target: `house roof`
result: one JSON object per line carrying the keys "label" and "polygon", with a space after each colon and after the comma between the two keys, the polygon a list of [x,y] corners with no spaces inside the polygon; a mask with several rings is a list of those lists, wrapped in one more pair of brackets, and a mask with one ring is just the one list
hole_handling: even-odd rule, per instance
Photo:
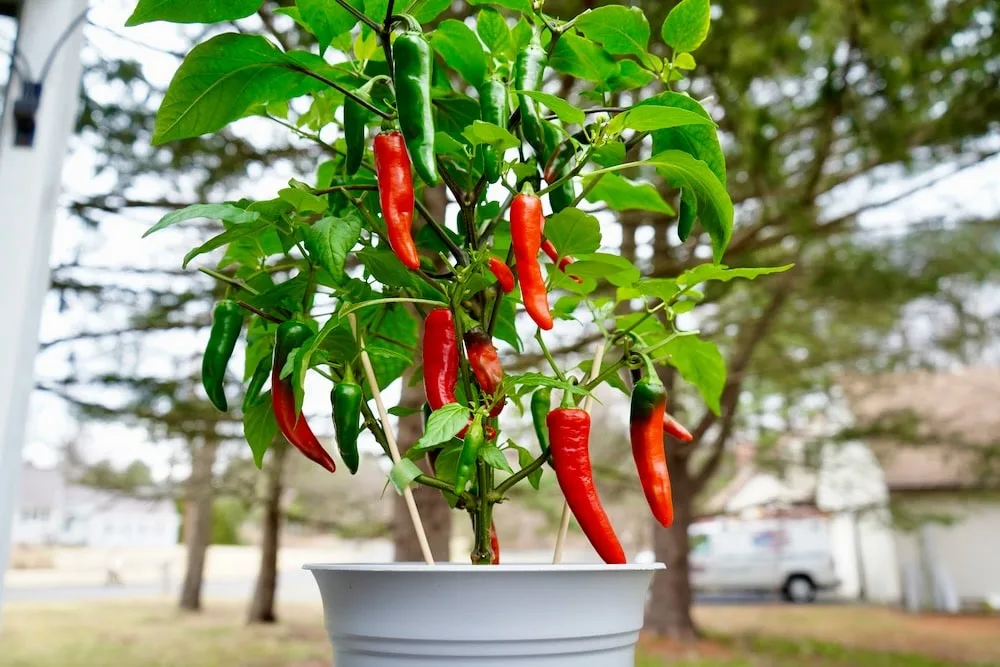
{"label": "house roof", "polygon": [[[984,455],[987,448],[1000,446],[1000,369],[980,367],[944,372],[916,371],[876,376],[853,376],[840,382],[849,406],[860,429],[874,429],[876,433],[866,439],[880,461],[890,491],[970,489],[988,484]],[[879,426],[895,419],[898,427],[908,429],[906,437],[891,428],[878,435]]]}

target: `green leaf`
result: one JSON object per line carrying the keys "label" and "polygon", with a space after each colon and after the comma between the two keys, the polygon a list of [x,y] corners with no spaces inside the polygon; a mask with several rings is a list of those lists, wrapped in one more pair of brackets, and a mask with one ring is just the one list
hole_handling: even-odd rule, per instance
{"label": "green leaf", "polygon": [[[518,455],[518,462],[520,469],[525,469],[533,463],[535,456],[528,450],[512,441],[508,441],[508,446],[516,451]],[[540,487],[540,482],[543,474],[544,468],[540,468],[528,476],[529,484],[537,491]]]}
{"label": "green leaf", "polygon": [[[627,396],[631,396],[631,392],[622,377],[621,372],[617,372],[607,377],[605,381],[608,385],[620,391]],[[578,366],[583,372],[585,376],[589,378],[593,365],[593,360],[588,359],[581,362]],[[601,371],[605,371],[616,362],[612,360],[608,360],[602,364]]]}
{"label": "green leaf", "polygon": [[675,58],[673,62],[674,66],[680,69],[688,70],[692,70],[697,66],[694,57],[689,53],[679,53]]}
{"label": "green leaf", "polygon": [[626,148],[623,142],[619,141],[613,141],[597,148],[594,152],[591,160],[603,168],[609,167],[620,164],[626,161]]}
{"label": "green leaf", "polygon": [[404,13],[410,14],[421,23],[428,23],[437,18],[437,16],[450,7],[452,0],[412,0],[409,4],[407,9]]}
{"label": "green leaf", "polygon": [[686,242],[692,232],[694,223],[697,213],[698,201],[690,189],[682,188],[677,227],[678,236],[681,242]]}
{"label": "green leaf", "polygon": [[614,76],[618,69],[616,62],[607,52],[594,42],[583,37],[570,33],[565,33],[557,44],[549,63],[556,71],[582,79],[595,82],[603,82]]}
{"label": "green leaf", "polygon": [[212,238],[201,245],[188,252],[183,259],[182,267],[186,268],[190,261],[200,255],[211,251],[248,236],[262,232],[270,227],[270,223],[262,220],[234,225],[222,233]]}
{"label": "green leaf", "polygon": [[656,166],[658,171],[675,187],[690,188],[698,199],[699,207],[699,216],[703,226],[711,237],[714,262],[720,262],[732,236],[734,213],[732,202],[725,188],[705,163],[677,150],[668,150],[651,157],[648,162]]}
{"label": "green leaf", "polygon": [[144,233],[143,238],[168,227],[194,219],[214,219],[235,224],[239,224],[256,221],[260,217],[259,213],[246,210],[230,204],[196,204],[168,213]]}
{"label": "green leaf", "polygon": [[[681,150],[706,163],[721,183],[726,185],[726,162],[715,126],[705,125],[689,125],[652,132],[654,155],[663,151],[672,149]],[[695,100],[685,95],[672,92],[666,92],[643,101],[639,106],[651,105],[656,106],[677,107],[710,118],[708,112]]]}
{"label": "green leaf", "polygon": [[[603,201],[612,209],[617,211],[642,210],[672,215],[674,212],[672,208],[662,197],[656,187],[648,183],[637,183],[613,173],[607,173],[589,193],[586,198],[591,203]],[[584,182],[585,187],[594,179],[585,177]]]}
{"label": "green leaf", "polygon": [[522,391],[517,393],[523,393],[524,389],[531,389],[541,387],[546,387],[568,391],[574,394],[581,395],[585,395],[590,393],[584,388],[578,385],[536,372],[528,372],[520,375],[515,375],[509,374],[505,376],[503,385],[508,394],[515,392],[509,390],[517,387],[521,387]]}
{"label": "green leaf", "polygon": [[305,247],[314,261],[338,281],[343,274],[347,255],[357,242],[360,236],[362,227],[360,217],[353,211],[342,217],[326,217],[315,223],[304,231]]}
{"label": "green leaf", "polygon": [[389,478],[396,490],[400,494],[418,477],[424,473],[412,460],[404,458],[394,465],[390,471]]}
{"label": "green leaf", "polygon": [[502,150],[506,150],[520,146],[520,141],[506,129],[480,120],[476,120],[463,131],[463,136],[474,146],[482,144],[490,144]]}
{"label": "green leaf", "polygon": [[695,336],[683,336],[675,339],[660,349],[668,356],[669,363],[677,369],[685,380],[694,385],[702,396],[707,405],[717,416],[720,412],[720,399],[726,383],[726,367],[722,356],[718,348],[714,343],[702,340]]}
{"label": "green leaf", "polygon": [[603,253],[585,254],[577,253],[577,261],[566,267],[567,274],[585,278],[604,279],[613,284],[620,287],[631,285],[640,279],[641,273],[627,258],[617,255]]}
{"label": "green leaf", "polygon": [[399,260],[391,250],[384,248],[368,248],[355,253],[359,260],[378,282],[384,285],[404,287],[415,285],[414,276]]}
{"label": "green leaf", "polygon": [[529,97],[542,104],[556,114],[559,119],[564,123],[569,124],[581,125],[585,122],[586,116],[582,110],[578,109],[559,97],[539,91],[525,91],[519,90],[515,93]]}
{"label": "green leaf", "polygon": [[393,304],[388,306],[383,306],[380,311],[373,311],[376,323],[370,330],[378,337],[369,337],[366,341],[366,346],[373,363],[377,382],[380,389],[384,389],[401,376],[414,361],[415,349],[419,341],[419,323],[409,309],[401,304]]}
{"label": "green leaf", "polygon": [[383,22],[386,17],[389,1],[390,0],[364,0],[364,12],[368,17],[373,19],[380,23]]}
{"label": "green leaf", "polygon": [[479,453],[482,460],[492,468],[505,471],[512,474],[515,472],[501,450],[496,445],[490,444],[481,448]]}
{"label": "green leaf", "polygon": [[192,137],[219,130],[227,124],[244,116],[259,104],[291,99],[319,89],[324,85],[294,68],[298,65],[263,36],[234,33],[225,33],[212,38],[191,50],[171,80],[156,116],[153,143],[158,145],[173,140]]}
{"label": "green leaf", "polygon": [[480,37],[494,55],[510,59],[514,53],[514,44],[508,24],[502,15],[497,10],[486,8],[479,12],[476,22],[477,30]]}
{"label": "green leaf", "polygon": [[729,268],[724,265],[712,264],[704,264],[687,271],[677,278],[678,283],[684,286],[691,286],[709,281],[717,281],[728,282],[735,279],[745,279],[752,280],[760,276],[784,272],[790,270],[795,265],[791,264],[775,267],[737,268],[735,269]]}
{"label": "green leaf", "polygon": [[617,62],[617,68],[610,77],[603,81],[600,90],[610,92],[630,90],[644,87],[651,83],[655,78],[654,74],[629,58]]}
{"label": "green leaf", "polygon": [[476,33],[464,23],[452,18],[441,23],[430,36],[431,45],[443,59],[446,65],[459,72],[468,83],[478,87],[485,79],[487,68],[487,55]]}
{"label": "green leaf", "polygon": [[278,432],[278,428],[273,411],[270,398],[270,390],[262,395],[258,401],[244,413],[243,418],[244,434],[252,452],[255,464],[260,469],[263,463],[263,458]]}
{"label": "green leaf", "polygon": [[664,41],[677,52],[691,52],[698,48],[704,41],[709,31],[711,18],[711,5],[710,0],[682,0],[669,13],[663,25],[662,34]]}
{"label": "green leaf", "polygon": [[601,245],[601,235],[600,224],[597,218],[576,208],[569,208],[546,219],[544,234],[552,242],[558,251],[560,256],[594,253]]}
{"label": "green leaf", "polygon": [[467,0],[469,5],[473,6],[488,5],[494,5],[529,14],[533,12],[531,4],[531,0]]}
{"label": "green leaf", "polygon": [[278,193],[281,199],[290,203],[297,212],[302,213],[321,213],[326,212],[328,205],[326,199],[301,189],[292,187],[280,189]]}
{"label": "green leaf", "polygon": [[637,106],[631,110],[616,117],[610,124],[614,131],[618,131],[618,126],[644,132],[648,132],[682,126],[695,125],[706,125],[715,126],[714,121],[707,117],[681,108],[661,106]]}
{"label": "green leaf", "polygon": [[404,418],[420,412],[420,409],[401,405],[398,405],[388,409],[389,414],[400,418]]}
{"label": "green leaf", "polygon": [[519,353],[523,350],[522,345],[516,329],[516,308],[513,299],[503,299],[500,306],[496,327],[494,334],[496,338],[509,344],[513,349]]}
{"label": "green leaf", "polygon": [[680,290],[676,279],[666,278],[648,278],[640,281],[635,285],[639,291],[640,295],[660,299],[664,301],[670,301]]}
{"label": "green leaf", "polygon": [[457,403],[451,403],[443,406],[433,412],[427,422],[424,433],[414,446],[419,447],[426,447],[447,442],[456,436],[469,423],[470,413],[467,408]]}
{"label": "green leaf", "polygon": [[125,26],[133,26],[154,21],[167,21],[177,23],[217,23],[244,18],[254,14],[260,7],[264,0],[221,0],[203,1],[181,0],[140,0],[135,10],[126,22]]}
{"label": "green leaf", "polygon": [[618,6],[604,6],[584,14],[577,20],[575,27],[588,38],[603,45],[608,52],[615,55],[636,55],[643,59],[648,56],[647,49],[650,37],[650,27],[646,18],[642,11],[636,7],[629,8]]}
{"label": "green leaf", "polygon": [[[302,20],[317,39],[321,56],[326,47],[330,46],[336,37],[348,32],[358,23],[358,19],[336,2],[329,0],[296,0]],[[346,0],[354,7],[360,11],[364,9],[362,0]]]}

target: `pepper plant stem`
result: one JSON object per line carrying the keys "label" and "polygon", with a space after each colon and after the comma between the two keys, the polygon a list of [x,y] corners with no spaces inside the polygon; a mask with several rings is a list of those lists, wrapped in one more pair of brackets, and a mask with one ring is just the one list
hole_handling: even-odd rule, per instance
{"label": "pepper plant stem", "polygon": [[479,495],[482,500],[476,508],[475,529],[475,545],[472,555],[473,563],[479,565],[488,565],[492,563],[493,557],[490,536],[491,532],[493,504],[489,499],[493,483],[493,468],[480,458],[477,462],[477,480]]}

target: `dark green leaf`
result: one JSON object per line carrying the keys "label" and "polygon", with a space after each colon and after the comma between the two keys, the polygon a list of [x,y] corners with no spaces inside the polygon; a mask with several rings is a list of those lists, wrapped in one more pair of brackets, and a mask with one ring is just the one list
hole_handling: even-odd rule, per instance
{"label": "dark green leaf", "polygon": [[482,44],[474,31],[461,21],[450,19],[441,23],[430,36],[432,46],[442,58],[445,64],[460,73],[469,84],[477,87],[484,81],[487,69],[487,56]]}
{"label": "dark green leaf", "polygon": [[[302,20],[316,37],[319,44],[321,56],[326,47],[330,46],[335,38],[350,31],[357,24],[358,19],[336,2],[329,0],[296,0]],[[354,7],[360,11],[364,9],[363,0],[346,0]]]}
{"label": "dark green leaf", "polygon": [[732,236],[734,213],[732,202],[725,188],[705,163],[678,150],[668,150],[653,156],[649,161],[675,187],[690,188],[698,199],[700,220],[711,238],[712,242],[714,262],[720,262]]}
{"label": "dark green leaf", "polygon": [[396,490],[400,494],[418,477],[424,473],[413,461],[403,458],[390,469],[389,478]]}
{"label": "dark green leaf", "polygon": [[606,81],[618,71],[618,66],[613,58],[603,49],[592,41],[568,32],[558,42],[549,63],[556,71],[589,81],[598,82]]}
{"label": "dark green leaf", "polygon": [[364,0],[364,11],[366,15],[380,23],[383,22],[386,17],[389,1],[390,0]]}
{"label": "dark green leaf", "polygon": [[375,315],[375,324],[366,340],[366,346],[371,358],[379,388],[384,389],[401,376],[408,367],[412,365],[419,336],[419,324],[411,311],[399,303],[386,306]]}
{"label": "dark green leaf", "polygon": [[480,456],[485,463],[491,467],[498,470],[502,470],[513,474],[514,471],[504,454],[496,445],[490,444],[480,448]]}
{"label": "dark green leaf", "polygon": [[791,264],[775,267],[729,268],[724,265],[704,264],[687,271],[677,278],[677,282],[682,285],[690,286],[709,281],[717,281],[728,282],[735,279],[745,279],[752,280],[760,276],[784,272],[790,270],[795,265]]}
{"label": "dark green leaf", "polygon": [[140,0],[135,10],[126,22],[126,26],[132,26],[159,20],[177,23],[203,23],[208,24],[240,19],[255,14],[264,0],[220,0],[204,1],[180,0]]}
{"label": "dark green leaf", "polygon": [[651,83],[655,78],[654,74],[641,66],[633,60],[627,59],[617,62],[617,70],[603,82],[602,90],[615,91],[631,90],[644,87]]}
{"label": "dark green leaf", "polygon": [[[614,173],[607,173],[586,197],[587,201],[594,203],[604,201],[612,209],[618,211],[643,210],[672,215],[674,212],[672,208],[662,197],[657,189],[652,184],[632,182]],[[589,182],[585,176],[584,183],[585,187]]]}
{"label": "dark green leaf", "polygon": [[424,447],[447,442],[456,436],[469,423],[470,413],[467,408],[457,403],[448,404],[433,412],[427,422],[425,431],[415,446]]}
{"label": "dark green leaf", "polygon": [[478,101],[463,95],[454,95],[449,97],[435,98],[434,102],[437,113],[436,117],[437,129],[459,138],[467,127],[480,119],[480,109]]}
{"label": "dark green leaf", "polygon": [[361,232],[361,218],[353,212],[341,218],[327,216],[306,229],[304,233],[305,246],[312,259],[335,279],[339,279],[343,275],[347,255],[357,242]]}
{"label": "dark green leaf", "polygon": [[694,336],[683,336],[675,339],[662,348],[662,354],[668,355],[668,361],[681,373],[682,377],[696,387],[710,409],[716,414],[720,414],[720,398],[726,382],[726,367],[722,356],[718,348],[714,343],[702,340]]}
{"label": "dark green leaf", "polygon": [[601,234],[600,225],[596,217],[583,212],[576,208],[569,208],[546,219],[545,228],[545,235],[554,245],[558,251],[560,256],[594,253],[601,245]]}
{"label": "dark green leaf", "polygon": [[305,275],[300,275],[280,283],[258,294],[247,298],[247,302],[258,308],[265,309],[280,307],[293,311],[300,307],[309,282]]}
{"label": "dark green leaf", "polygon": [[477,120],[464,130],[463,135],[472,145],[489,144],[497,147],[502,150],[514,148],[520,145],[520,141],[512,134],[504,128],[478,120]]}
{"label": "dark green leaf", "polygon": [[412,14],[420,23],[428,23],[436,18],[451,5],[451,0],[411,0],[405,13]]}
{"label": "dark green leaf", "polygon": [[[721,183],[726,185],[726,163],[715,126],[689,125],[652,132],[654,154],[673,149],[684,151],[705,162]],[[638,106],[653,105],[658,106],[677,107],[710,118],[708,112],[695,100],[685,95],[667,91],[644,101]]]}
{"label": "dark green leaf", "polygon": [[404,418],[420,412],[420,409],[410,407],[401,405],[398,405],[388,409],[389,414],[400,418]]}
{"label": "dark green leaf", "polygon": [[564,123],[569,124],[582,125],[585,121],[586,117],[583,111],[578,109],[559,97],[539,91],[522,91],[518,90],[517,93],[534,99],[552,111]]}
{"label": "dark green leaf", "polygon": [[278,428],[273,411],[270,398],[270,392],[266,392],[243,416],[244,434],[252,452],[255,464],[260,469],[263,463],[263,458],[278,432]]}
{"label": "dark green leaf", "polygon": [[378,282],[385,285],[405,287],[415,285],[415,280],[412,274],[399,260],[391,250],[382,248],[368,248],[355,253],[359,260]]}
{"label": "dark green leaf", "polygon": [[491,8],[484,8],[478,15],[476,23],[478,34],[493,54],[505,58],[511,58],[514,53],[514,45],[508,24],[502,15],[497,11]]}
{"label": "dark green leaf", "polygon": [[710,0],[682,0],[669,13],[663,25],[662,34],[664,41],[677,52],[691,52],[698,48],[704,41],[707,36],[710,26],[711,14],[711,5]]}
{"label": "dark green leaf", "polygon": [[526,13],[532,13],[531,0],[468,0],[468,4],[473,6],[486,5],[494,5]]}
{"label": "dark green leaf", "polygon": [[519,353],[523,350],[522,345],[518,335],[515,323],[516,317],[516,310],[514,301],[509,298],[505,298],[501,303],[500,309],[494,334],[498,339],[507,343]]}
{"label": "dark green leaf", "polygon": [[221,247],[239,239],[262,232],[270,227],[270,223],[266,221],[260,220],[255,222],[251,222],[235,225],[190,251],[185,255],[182,265],[185,269],[191,260],[200,255],[211,251]]}
{"label": "dark green leaf", "polygon": [[259,213],[247,210],[228,204],[196,204],[168,213],[143,234],[143,239],[155,232],[174,225],[194,219],[214,219],[236,224],[256,221],[260,217]]}
{"label": "dark green leaf", "polygon": [[186,57],[170,82],[157,114],[153,138],[154,145],[216,131],[244,116],[257,105],[280,100],[288,100],[322,88],[323,84],[293,68],[296,64],[265,37],[227,32],[196,46]]}
{"label": "dark green leaf", "polygon": [[592,161],[602,167],[608,167],[620,164],[626,161],[626,149],[625,144],[619,141],[615,141],[601,146],[595,150],[592,157]]}
{"label": "dark green leaf", "polygon": [[[512,441],[508,441],[507,445],[518,453],[518,462],[520,469],[525,469],[533,463],[535,456],[528,450]],[[540,487],[540,482],[543,474],[544,466],[528,476],[529,484],[537,491]]]}
{"label": "dark green leaf", "polygon": [[694,223],[697,213],[697,199],[690,189],[682,188],[681,193],[681,198],[677,229],[678,237],[682,242],[686,242],[692,232]]}
{"label": "dark green leaf", "polygon": [[635,7],[629,8],[618,6],[604,6],[582,15],[574,26],[588,38],[603,45],[608,52],[617,55],[636,55],[643,59],[648,56],[647,51],[650,35],[650,29],[647,19],[641,10]]}

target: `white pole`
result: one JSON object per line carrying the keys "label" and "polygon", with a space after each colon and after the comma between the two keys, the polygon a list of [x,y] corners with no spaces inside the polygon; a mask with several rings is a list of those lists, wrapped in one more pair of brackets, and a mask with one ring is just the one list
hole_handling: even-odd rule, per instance
{"label": "white pole", "polygon": [[[82,37],[79,22],[54,56],[43,85],[33,147],[14,146],[13,107],[22,92],[23,73],[11,75],[0,133],[0,295],[0,400],[0,575],[7,570],[13,514],[15,509],[29,399],[33,386],[33,373],[43,301],[49,285],[49,258],[64,159],[77,112],[82,65],[80,56]],[[25,0],[21,10],[17,47],[35,82],[62,34],[87,8],[87,0]],[[3,582],[0,576],[0,606],[3,601]]]}

